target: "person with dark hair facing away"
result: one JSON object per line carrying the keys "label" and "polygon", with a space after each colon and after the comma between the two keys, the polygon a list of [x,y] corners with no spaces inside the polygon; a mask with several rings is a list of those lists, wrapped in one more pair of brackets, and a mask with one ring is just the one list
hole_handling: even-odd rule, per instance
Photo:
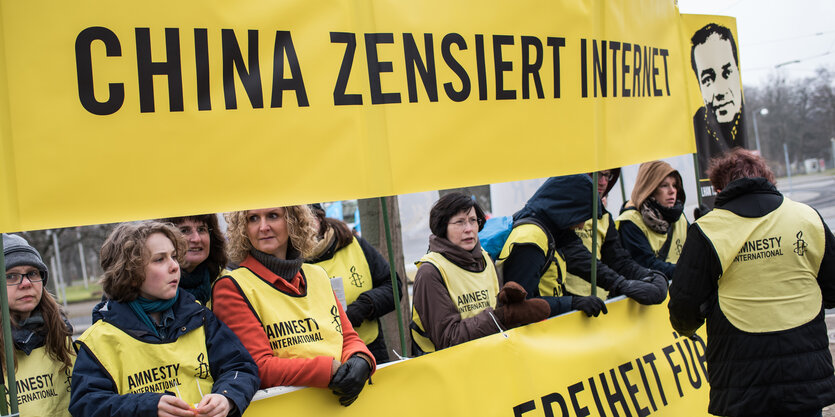
{"label": "person with dark hair facing away", "polygon": [[498,323],[505,328],[511,328],[542,320],[548,317],[550,308],[546,301],[538,299],[526,300],[525,290],[515,283],[508,283],[502,287],[492,260],[480,246],[478,232],[486,222],[484,212],[473,199],[459,192],[453,192],[443,196],[434,204],[430,212],[430,226],[429,251],[418,263],[418,270],[415,277],[411,329],[413,340],[413,353],[418,356],[499,332]]}
{"label": "person with dark hair facing away", "polygon": [[738,148],[711,161],[708,171],[712,185],[718,192],[715,208],[691,225],[672,280],[669,307],[671,325],[683,336],[691,337],[707,321],[707,373],[710,390],[709,413],[722,416],[821,416],[822,408],[835,402],[835,377],[823,309],[835,307],[835,238],[818,212],[813,208],[785,197],[775,187],[773,174],[761,157],[748,150]]}
{"label": "person with dark hair facing away", "polygon": [[[10,315],[12,342],[14,346],[15,377],[18,382],[43,378],[51,381],[51,386],[31,384],[18,384],[18,399],[26,398],[31,400],[20,402],[19,413],[23,416],[69,416],[70,382],[72,365],[75,355],[71,347],[72,328],[54,298],[46,289],[48,270],[39,252],[22,237],[12,234],[2,234],[7,292],[7,299]],[[7,376],[4,343],[0,333],[0,361],[4,371],[2,376]]]}
{"label": "person with dark hair facing away", "polygon": [[171,224],[149,221],[119,224],[111,233],[101,248],[102,288],[108,296],[105,306],[97,312],[102,316],[73,343],[78,355],[73,371],[70,411],[74,416],[206,416],[217,417],[242,415],[258,387],[257,368],[251,357],[233,333],[206,308],[197,303],[192,295],[179,289],[179,262],[185,252],[186,244],[181,234]]}
{"label": "person with dark hair facing away", "polygon": [[[311,208],[318,221],[318,235],[319,241],[306,262],[323,267],[330,277],[341,277],[346,299],[345,313],[359,336],[374,356],[378,364],[388,362],[389,358],[379,318],[394,310],[394,298],[389,264],[375,248],[361,237],[355,237],[350,229],[343,221],[325,217],[325,212],[320,204],[313,204]],[[398,288],[402,288],[398,275]]]}
{"label": "person with dark hair facing away", "polygon": [[[611,215],[603,205],[599,205],[600,209],[597,225],[597,244],[596,257],[598,296],[603,299],[623,294],[641,304],[649,305],[663,303],[667,293],[667,279],[663,274],[639,265],[621,245],[619,234]],[[566,295],[585,296],[591,295],[591,267],[592,263],[591,250],[593,241],[592,226],[592,219],[588,218],[579,228],[575,229],[576,238],[569,235],[558,245],[565,258],[566,273],[564,285]],[[620,172],[619,168],[604,170],[598,173],[597,191],[600,198],[605,198],[618,179]],[[583,198],[583,194],[579,195],[581,207],[591,208],[591,192]],[[553,183],[550,191],[556,193],[569,192],[564,184]]]}
{"label": "person with dark hair facing away", "polygon": [[201,304],[206,305],[211,297],[211,285],[228,263],[225,251],[225,238],[219,227],[216,213],[190,216],[167,218],[159,221],[172,223],[178,228],[185,238],[188,246],[181,269],[180,287],[192,294]]}
{"label": "person with dark hair facing away", "polygon": [[[357,399],[376,367],[374,358],[353,328],[333,290],[327,272],[319,266],[303,263],[316,244],[317,222],[307,205],[297,205],[241,211],[226,214],[229,258],[240,266],[222,275],[214,284],[212,303],[215,312],[240,338],[258,365],[262,388],[281,386],[305,386],[331,389],[343,406],[349,406]],[[302,335],[284,331],[288,324],[302,327],[306,333]]]}
{"label": "person with dark hair facing away", "polygon": [[683,188],[681,176],[671,165],[663,161],[651,161],[640,165],[635,185],[629,200],[616,221],[622,244],[629,252],[633,259],[642,266],[660,271],[671,279],[686,237],[688,222],[683,212],[686,196]]}

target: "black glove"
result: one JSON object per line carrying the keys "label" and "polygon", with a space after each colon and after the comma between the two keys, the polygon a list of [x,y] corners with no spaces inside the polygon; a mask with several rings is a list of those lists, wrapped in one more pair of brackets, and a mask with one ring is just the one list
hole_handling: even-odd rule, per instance
{"label": "black glove", "polygon": [[607,314],[607,309],[603,300],[595,296],[573,296],[571,305],[572,309],[583,311],[589,317],[593,316],[597,317],[600,313]]}
{"label": "black glove", "polygon": [[666,299],[667,291],[667,281],[664,275],[656,271],[650,271],[650,275],[639,280],[625,280],[619,283],[616,291],[644,305],[660,304]]}
{"label": "black glove", "polygon": [[354,402],[364,387],[370,375],[371,369],[369,363],[364,359],[356,354],[354,354],[338,368],[335,374],[334,374],[328,387],[339,397],[340,404],[347,407]]}
{"label": "black glove", "polygon": [[373,312],[373,305],[370,298],[364,294],[361,294],[356,300],[347,307],[345,311],[348,318],[354,328],[356,328],[360,326],[364,320],[371,316]]}
{"label": "black glove", "polygon": [[708,213],[708,212],[712,210],[706,206],[707,205],[702,204],[695,208],[693,213],[694,217],[694,221],[699,219],[701,217]]}

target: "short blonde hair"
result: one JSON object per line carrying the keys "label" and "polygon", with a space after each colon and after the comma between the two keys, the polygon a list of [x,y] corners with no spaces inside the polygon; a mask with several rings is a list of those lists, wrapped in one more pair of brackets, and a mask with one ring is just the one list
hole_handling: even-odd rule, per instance
{"label": "short blonde hair", "polygon": [[160,233],[167,237],[174,246],[178,263],[182,263],[183,257],[187,249],[187,244],[183,236],[172,224],[155,221],[143,221],[145,222],[119,224],[111,233],[101,247],[100,260],[104,275],[101,281],[103,291],[110,299],[120,302],[129,302],[135,300],[139,294],[139,290],[145,279],[144,267],[150,256],[146,248],[146,241],[151,234]]}
{"label": "short blonde hair", "polygon": [[[317,232],[318,222],[307,205],[285,206],[285,219],[288,230],[290,246],[299,252],[304,259],[310,256],[317,242]],[[242,262],[253,248],[247,233],[247,211],[224,213],[227,224],[227,254],[230,261],[236,263]]]}

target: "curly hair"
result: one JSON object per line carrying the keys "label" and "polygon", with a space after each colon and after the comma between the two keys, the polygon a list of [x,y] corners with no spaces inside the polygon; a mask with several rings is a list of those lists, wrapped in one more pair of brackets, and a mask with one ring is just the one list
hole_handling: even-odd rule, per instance
{"label": "curly hair", "polygon": [[223,268],[227,265],[228,261],[226,253],[226,240],[222,232],[219,227],[217,214],[204,214],[202,215],[197,215],[159,219],[164,223],[171,223],[178,227],[186,221],[192,221],[205,224],[210,229],[210,240],[209,255],[206,261],[210,275],[212,279],[220,275]]}
{"label": "curly hair", "polygon": [[[316,244],[317,226],[317,221],[307,205],[283,206],[289,237],[289,247],[298,251],[303,258],[310,256]],[[227,224],[227,236],[228,240],[227,255],[230,261],[236,263],[242,262],[253,248],[247,233],[247,217],[248,211],[238,211],[224,214]]]}
{"label": "curly hair", "polygon": [[712,185],[717,192],[724,189],[730,182],[742,178],[763,177],[772,184],[776,185],[774,174],[767,165],[764,159],[760,156],[751,151],[738,147],[736,147],[731,150],[721,155],[711,159],[707,171],[708,176]]}
{"label": "curly hair", "polygon": [[139,294],[139,290],[145,279],[144,268],[150,257],[146,247],[146,241],[149,236],[155,233],[161,233],[169,239],[174,246],[177,262],[181,263],[187,247],[184,237],[172,224],[155,221],[143,221],[145,222],[119,224],[111,233],[103,244],[100,252],[101,266],[104,272],[101,282],[104,293],[111,299],[120,302],[129,302],[135,300]]}

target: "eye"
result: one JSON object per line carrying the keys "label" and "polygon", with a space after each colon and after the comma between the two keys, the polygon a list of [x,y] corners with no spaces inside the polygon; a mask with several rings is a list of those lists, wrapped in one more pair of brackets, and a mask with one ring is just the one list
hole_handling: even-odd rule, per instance
{"label": "eye", "polygon": [[251,215],[247,217],[247,221],[251,223],[259,221],[258,220],[258,216],[256,215]]}
{"label": "eye", "polygon": [[271,212],[268,214],[268,218],[271,219],[277,219],[281,217],[277,214],[279,213]]}

